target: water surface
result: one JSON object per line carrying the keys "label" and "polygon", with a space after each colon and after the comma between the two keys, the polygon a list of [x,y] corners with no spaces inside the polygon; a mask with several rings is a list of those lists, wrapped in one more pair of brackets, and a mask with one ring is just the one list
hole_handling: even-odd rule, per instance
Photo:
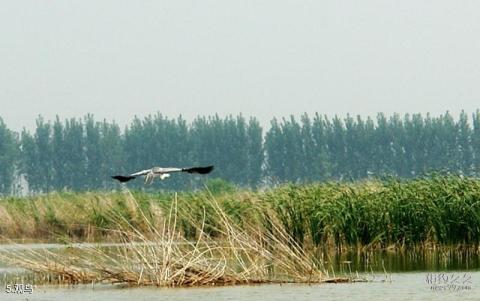
{"label": "water surface", "polygon": [[186,300],[196,301],[219,300],[229,300],[248,301],[257,300],[266,301],[283,300],[287,301],[318,300],[380,300],[388,300],[392,301],[401,300],[480,300],[480,272],[470,272],[472,282],[470,290],[450,291],[433,291],[430,284],[426,280],[427,273],[411,272],[413,273],[397,273],[391,274],[391,282],[383,282],[383,275],[377,275],[376,280],[368,283],[353,283],[331,284],[301,285],[294,284],[280,285],[261,285],[193,288],[154,288],[150,287],[134,288],[121,288],[111,285],[85,285],[70,287],[59,287],[45,286],[36,288],[32,294],[24,295],[8,295],[2,292],[0,296],[0,300],[40,300],[59,301],[63,300],[80,301],[94,300],[117,301],[169,300],[173,301]]}

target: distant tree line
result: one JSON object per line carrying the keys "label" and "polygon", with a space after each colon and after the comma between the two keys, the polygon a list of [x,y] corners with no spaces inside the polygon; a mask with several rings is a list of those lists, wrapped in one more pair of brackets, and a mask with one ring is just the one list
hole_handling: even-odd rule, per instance
{"label": "distant tree line", "polygon": [[365,120],[359,116],[353,117],[348,115],[343,120],[336,116],[332,119],[316,114],[311,118],[305,114],[298,123],[294,118],[272,121],[270,130],[266,134],[264,146],[266,157],[266,177],[276,182],[294,181],[293,182],[326,180],[333,179],[356,180],[372,176],[376,177],[395,176],[409,178],[436,171],[447,171],[470,176],[480,175],[480,112],[478,111],[472,115],[471,125],[466,113],[462,112],[457,121],[448,113],[435,117],[418,114],[400,116],[398,114],[388,117],[383,114],[378,114],[375,121],[369,117]]}
{"label": "distant tree line", "polygon": [[[396,176],[401,177],[412,177],[439,170],[475,176],[480,173],[480,112],[476,111],[471,118],[463,111],[456,121],[448,112],[437,117],[418,114],[400,116],[396,114],[389,116],[378,114],[376,119],[347,116],[346,118],[332,117],[316,114],[312,116],[305,114],[298,121],[294,117],[272,120],[269,130],[263,136],[263,130],[256,118],[245,119],[242,115],[222,118],[218,116],[198,117],[189,124],[181,117],[171,119],[159,114],[142,118],[136,118],[122,130],[115,122],[96,121],[91,114],[81,118],[62,120],[58,117],[53,121],[45,121],[41,116],[37,119],[35,132],[24,130],[20,133],[10,131],[0,117],[0,194],[14,193],[21,178],[27,181],[30,192],[44,192],[67,189],[76,191],[85,190],[110,189],[118,186],[109,175],[128,173],[156,165],[165,166],[215,165],[215,170],[211,177],[219,177],[239,185],[253,187],[289,182],[302,182],[336,180],[354,180],[370,177]],[[202,177],[187,176],[173,176],[167,181],[153,184],[152,188],[176,189],[186,189],[201,186]],[[141,187],[141,181],[136,181],[128,186]]]}
{"label": "distant tree line", "polygon": [[[58,117],[52,122],[47,122],[41,117],[37,118],[35,131],[31,133],[24,129],[20,135],[7,129],[4,123],[0,119],[0,193],[7,194],[16,188],[14,184],[21,176],[25,179],[31,192],[44,192],[67,189],[77,191],[86,190],[109,189],[119,186],[110,176],[117,174],[126,174],[154,166],[177,167],[196,165],[215,165],[214,176],[245,186],[249,185],[254,186],[260,182],[262,164],[264,157],[262,147],[262,129],[258,121],[253,118],[247,120],[242,116],[222,118],[217,116],[198,117],[190,125],[182,118],[171,119],[159,114],[142,119],[136,118],[122,131],[115,122],[96,121],[92,115],[88,115],[83,118],[62,120]],[[161,183],[154,181],[152,188],[179,189],[196,187],[202,184],[202,177],[173,175],[170,179]],[[143,181],[134,181],[128,186],[141,187]]]}

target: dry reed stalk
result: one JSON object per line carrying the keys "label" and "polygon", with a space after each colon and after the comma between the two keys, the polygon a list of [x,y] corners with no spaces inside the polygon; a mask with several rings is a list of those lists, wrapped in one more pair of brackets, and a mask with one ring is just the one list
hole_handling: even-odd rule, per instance
{"label": "dry reed stalk", "polygon": [[[275,282],[297,282],[310,283],[330,281],[322,265],[315,260],[313,254],[307,254],[283,228],[272,210],[267,210],[265,218],[269,224],[269,230],[262,229],[257,222],[243,224],[242,228],[231,220],[213,196],[206,197],[202,220],[194,219],[194,215],[185,210],[179,211],[177,195],[172,202],[170,209],[163,216],[163,225],[154,224],[144,213],[133,196],[127,191],[130,210],[137,212],[136,218],[133,222],[120,213],[112,211],[110,215],[116,226],[109,232],[123,242],[121,245],[108,248],[93,246],[78,249],[71,246],[61,252],[46,250],[12,250],[0,253],[0,259],[6,262],[13,262],[17,265],[36,272],[56,274],[69,283],[89,283],[96,281],[127,283],[133,285],[180,286],[203,285],[215,285]],[[188,220],[195,228],[198,234],[195,241],[186,240],[178,226],[178,219],[181,217]],[[208,207],[209,219],[217,222],[214,226],[219,235],[213,237],[205,232]],[[140,223],[142,229],[137,228]]]}

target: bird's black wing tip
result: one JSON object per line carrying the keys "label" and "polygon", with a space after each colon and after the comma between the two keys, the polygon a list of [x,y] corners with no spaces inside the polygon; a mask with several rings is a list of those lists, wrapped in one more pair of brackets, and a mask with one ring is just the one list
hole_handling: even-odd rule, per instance
{"label": "bird's black wing tip", "polygon": [[187,168],[182,171],[185,171],[189,173],[207,174],[211,172],[214,168],[214,166],[212,165],[210,166],[203,167],[199,167]]}
{"label": "bird's black wing tip", "polygon": [[207,166],[206,168],[208,171],[209,172],[213,171],[214,167],[212,164],[211,166]]}
{"label": "bird's black wing tip", "polygon": [[130,176],[114,175],[116,176],[111,176],[112,178],[117,180],[122,183],[130,181],[130,180],[135,179],[135,176]]}

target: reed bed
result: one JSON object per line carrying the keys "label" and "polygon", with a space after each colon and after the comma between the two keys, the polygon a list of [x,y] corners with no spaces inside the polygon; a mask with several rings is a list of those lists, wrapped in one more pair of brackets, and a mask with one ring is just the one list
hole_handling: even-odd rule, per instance
{"label": "reed bed", "polygon": [[[261,191],[218,189],[213,193],[218,205],[233,223],[241,228],[247,224],[261,226],[268,211],[273,211],[284,231],[302,248],[329,247],[336,249],[355,248],[372,249],[424,247],[431,248],[448,245],[474,247],[478,248],[480,239],[480,180],[476,178],[461,177],[452,175],[435,175],[430,177],[407,180],[391,179],[344,183],[337,182],[304,184],[291,184]],[[114,212],[125,219],[145,236],[151,235],[148,223],[159,226],[172,204],[173,193],[155,193],[131,192],[138,205],[134,205],[126,194],[121,192],[97,192],[75,193],[61,192],[26,198],[0,198],[0,236],[7,239],[26,240],[39,238],[43,240],[68,241],[112,241],[119,239],[109,231],[116,224],[110,215]],[[192,221],[206,219],[203,231],[213,238],[218,234],[214,209],[210,206],[205,207],[205,201],[211,193],[206,190],[178,194],[177,210],[180,214],[177,219],[177,228],[186,240],[198,239],[199,229]]]}
{"label": "reed bed", "polygon": [[[160,210],[161,216],[156,217],[157,224],[152,224],[152,218],[144,214],[137,201],[132,195],[127,195],[130,205],[141,213],[135,223],[113,209],[108,217],[114,226],[106,231],[123,243],[112,247],[93,246],[79,249],[70,247],[61,252],[46,249],[40,250],[13,250],[1,252],[0,259],[39,273],[50,274],[66,283],[89,283],[94,282],[125,283],[133,285],[179,286],[293,282],[300,283],[312,283],[342,281],[348,281],[348,278],[331,277],[313,252],[308,252],[299,246],[285,230],[273,211],[265,211],[261,224],[256,221],[243,223],[242,227],[227,214],[213,196],[205,197],[200,220],[188,210],[179,210],[179,201],[175,196],[167,211]],[[189,226],[197,232],[196,240],[186,239],[181,226],[180,218],[189,222]],[[209,220],[214,220],[215,224],[209,224]],[[137,224],[142,223],[141,232]],[[206,233],[206,228],[213,232]]]}
{"label": "reed bed", "polygon": [[299,244],[310,243],[316,246],[330,244],[337,248],[356,246],[363,248],[400,248],[421,246],[429,248],[447,245],[458,245],[478,247],[480,239],[480,181],[475,178],[467,178],[455,176],[436,176],[411,180],[403,180],[393,179],[385,181],[371,181],[345,184],[333,183],[306,185],[288,185],[267,193],[264,198],[267,202],[271,203],[283,222],[287,232],[291,233]]}

